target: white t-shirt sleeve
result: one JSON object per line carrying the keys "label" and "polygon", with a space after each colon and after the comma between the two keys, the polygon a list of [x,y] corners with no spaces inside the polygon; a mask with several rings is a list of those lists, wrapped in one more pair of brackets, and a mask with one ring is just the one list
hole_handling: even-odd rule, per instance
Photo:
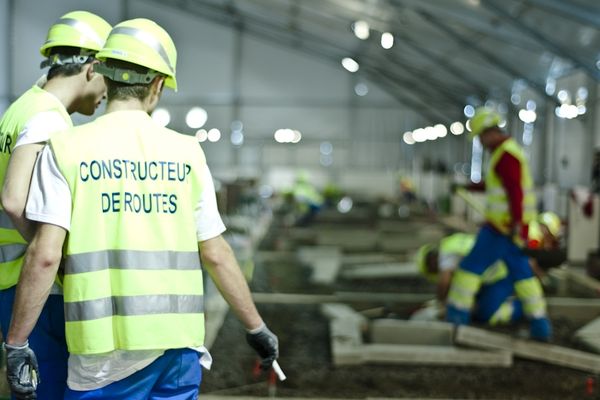
{"label": "white t-shirt sleeve", "polygon": [[46,145],[38,157],[34,168],[26,209],[26,217],[31,220],[43,223],[47,223],[59,226],[67,230],[70,230],[71,210],[71,193],[67,182],[57,166],[54,156],[49,146]]}
{"label": "white t-shirt sleeve", "polygon": [[52,134],[65,130],[69,128],[68,124],[60,113],[56,111],[48,111],[37,114],[28,121],[21,132],[19,134],[16,141],[15,148],[22,145],[47,142]]}
{"label": "white t-shirt sleeve", "polygon": [[206,164],[202,172],[203,188],[201,197],[197,203],[195,211],[195,218],[197,233],[197,241],[204,241],[218,236],[223,233],[226,229],[218,210],[214,185],[210,171]]}
{"label": "white t-shirt sleeve", "polygon": [[438,267],[440,271],[445,271],[454,270],[458,265],[461,259],[460,255],[453,253],[444,253],[440,252],[438,260]]}

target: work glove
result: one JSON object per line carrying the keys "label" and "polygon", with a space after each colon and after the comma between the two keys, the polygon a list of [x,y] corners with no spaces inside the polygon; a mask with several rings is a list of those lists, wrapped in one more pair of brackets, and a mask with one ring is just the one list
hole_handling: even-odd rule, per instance
{"label": "work glove", "polygon": [[471,319],[470,316],[470,311],[458,308],[451,304],[448,304],[446,310],[446,321],[452,323],[456,325],[468,325]]}
{"label": "work glove", "polygon": [[37,399],[36,390],[39,380],[39,370],[37,360],[34,352],[29,347],[28,342],[20,346],[15,346],[4,343],[4,347],[6,352],[7,378],[11,392],[17,400],[26,400]]}
{"label": "work glove", "polygon": [[550,322],[548,318],[542,317],[544,318],[535,318],[530,321],[530,333],[531,339],[544,342],[548,342],[552,335],[552,327]]}
{"label": "work glove", "polygon": [[260,327],[253,330],[248,330],[246,334],[246,339],[248,343],[258,354],[261,359],[261,369],[266,370],[270,369],[273,363],[278,357],[279,353],[277,336],[270,331],[264,323]]}

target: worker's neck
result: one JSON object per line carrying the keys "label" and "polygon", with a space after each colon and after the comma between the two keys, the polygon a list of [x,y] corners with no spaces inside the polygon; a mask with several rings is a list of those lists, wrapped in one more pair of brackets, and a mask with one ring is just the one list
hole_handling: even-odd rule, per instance
{"label": "worker's neck", "polygon": [[67,77],[63,76],[56,76],[49,80],[44,84],[43,89],[56,97],[62,103],[69,114],[75,113],[79,97],[83,89],[83,84],[79,75],[76,75]]}
{"label": "worker's neck", "polygon": [[509,137],[504,135],[499,137],[489,146],[489,150],[493,152],[496,148],[497,148],[504,142],[509,139]]}
{"label": "worker's neck", "polygon": [[109,113],[117,111],[143,111],[147,113],[150,111],[146,102],[140,100],[136,98],[127,98],[129,99],[110,100],[109,98],[106,109],[106,113]]}

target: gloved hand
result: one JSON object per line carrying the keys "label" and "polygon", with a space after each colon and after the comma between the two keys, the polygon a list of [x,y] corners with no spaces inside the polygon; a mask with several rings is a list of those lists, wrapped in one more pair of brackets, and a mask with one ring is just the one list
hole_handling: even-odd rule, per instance
{"label": "gloved hand", "polygon": [[15,346],[4,343],[4,347],[6,352],[7,368],[7,379],[10,386],[11,392],[16,399],[21,400],[26,400],[37,399],[36,390],[39,380],[39,370],[37,360],[33,351],[29,347],[27,342],[20,346]]}
{"label": "gloved hand", "polygon": [[272,364],[278,357],[279,353],[277,336],[270,331],[264,323],[261,327],[246,332],[246,339],[249,345],[257,352],[261,359],[261,368],[264,370],[268,370]]}
{"label": "gloved hand", "polygon": [[468,310],[460,309],[456,307],[451,304],[448,304],[446,310],[446,321],[452,323],[456,325],[468,325],[470,322],[470,313]]}
{"label": "gloved hand", "polygon": [[550,322],[548,318],[544,317],[542,318],[538,318],[530,320],[530,333],[531,339],[544,342],[548,342],[552,335],[552,327]]}

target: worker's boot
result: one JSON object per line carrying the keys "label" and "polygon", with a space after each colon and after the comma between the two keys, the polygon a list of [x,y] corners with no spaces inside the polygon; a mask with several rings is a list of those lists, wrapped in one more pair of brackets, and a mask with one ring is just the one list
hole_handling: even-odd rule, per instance
{"label": "worker's boot", "polygon": [[481,285],[481,276],[460,268],[454,272],[451,283],[447,299],[446,321],[459,325],[466,325],[470,323],[470,315],[474,304],[475,296]]}
{"label": "worker's boot", "polygon": [[551,324],[547,316],[546,303],[541,285],[539,281],[536,277],[532,277],[515,282],[514,286],[516,295],[522,303],[524,313],[530,320],[530,333],[532,339],[542,341],[549,341],[552,334],[552,329]]}
{"label": "worker's boot", "polygon": [[549,341],[552,335],[552,327],[551,323],[547,317],[532,319],[530,322],[530,335],[531,339],[545,342]]}

